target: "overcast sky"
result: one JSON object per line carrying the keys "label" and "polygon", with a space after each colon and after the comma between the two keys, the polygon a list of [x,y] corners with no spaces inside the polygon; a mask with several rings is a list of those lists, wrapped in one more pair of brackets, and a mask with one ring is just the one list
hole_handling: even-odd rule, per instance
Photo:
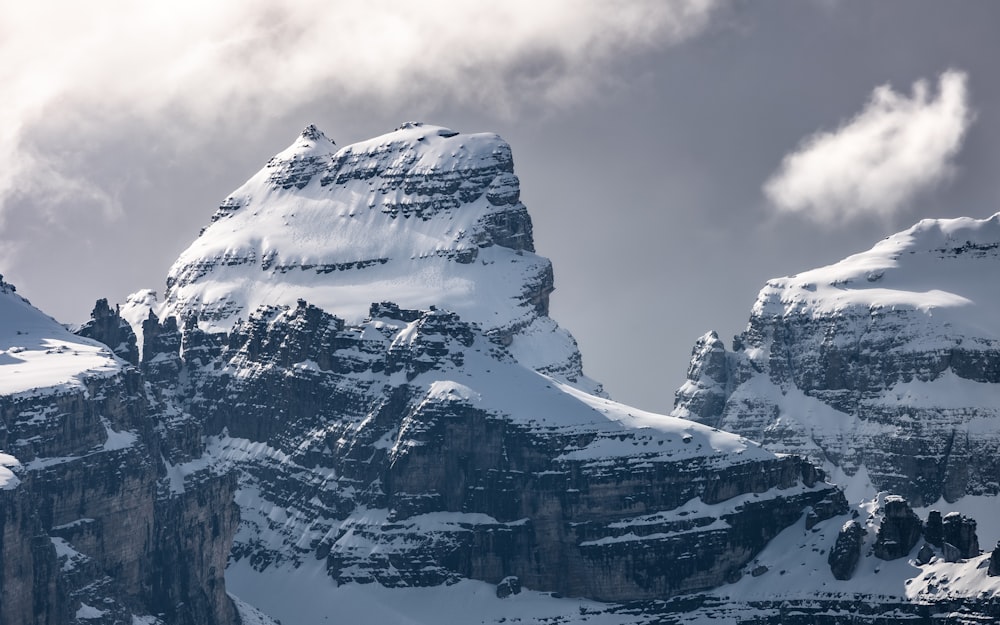
{"label": "overcast sky", "polygon": [[990,216],[1000,208],[1000,2],[959,2],[796,0],[762,2],[710,0],[508,0],[502,3],[304,1],[279,5],[265,0],[76,3],[0,1],[0,272],[36,305],[63,322],[83,322],[98,296],[118,301],[141,287],[162,291],[167,270],[227,195],[313,122],[341,146],[389,131],[404,121],[421,120],[468,132],[497,131],[511,143],[525,203],[534,219],[537,250],[554,261],[556,282],[551,315],[578,337],[588,374],[605,383],[613,397],[651,410],[669,411],[695,339],[712,328],[728,339],[745,325],[754,296],[766,280],[835,261],[925,217]]}

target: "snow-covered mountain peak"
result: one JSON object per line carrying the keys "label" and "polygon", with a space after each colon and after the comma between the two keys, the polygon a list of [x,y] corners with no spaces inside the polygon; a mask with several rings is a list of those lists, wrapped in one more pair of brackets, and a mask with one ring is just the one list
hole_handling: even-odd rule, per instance
{"label": "snow-covered mountain peak", "polygon": [[106,346],[94,341],[74,335],[53,319],[37,309],[16,293],[14,286],[4,281],[0,275],[0,395],[57,391],[61,388],[80,387],[87,376],[109,376],[121,371],[121,363]]}
{"label": "snow-covered mountain peak", "polygon": [[300,142],[305,141],[309,141],[322,143],[325,142],[335,146],[335,142],[327,137],[324,133],[313,124],[309,124],[301,133],[299,139]]}
{"label": "snow-covered mountain peak", "polygon": [[[582,380],[580,357],[573,339],[547,316],[549,293],[553,290],[552,263],[534,253],[531,219],[521,201],[510,146],[495,133],[464,134],[438,126],[409,121],[390,133],[337,149],[316,127],[310,127],[222,203],[209,225],[171,267],[162,303],[153,307],[157,316],[195,317],[203,331],[226,331],[262,304],[292,306],[301,298],[354,324],[366,318],[371,302],[392,301],[405,308],[424,309],[434,306],[456,312],[504,344],[523,364],[568,381]],[[126,305],[124,318],[137,318]]]}
{"label": "snow-covered mountain peak", "polygon": [[908,229],[883,239],[870,250],[857,254],[831,265],[784,278],[770,280],[761,292],[754,309],[756,315],[825,315],[850,307],[866,307],[872,310],[903,308],[918,311],[927,320],[933,317],[935,326],[949,325],[956,329],[973,328],[976,336],[1000,339],[1000,328],[993,313],[1000,304],[1000,291],[983,284],[984,277],[993,275],[1000,259],[1000,212],[987,219],[960,218],[952,219],[925,219]]}
{"label": "snow-covered mountain peak", "polygon": [[696,420],[756,439],[773,451],[804,453],[847,484],[904,494],[913,502],[928,504],[943,496],[949,502],[964,496],[997,494],[995,450],[1000,433],[996,427],[1000,394],[1000,290],[996,287],[1000,262],[1000,216],[983,219],[970,218],[926,220],[881,241],[868,250],[828,266],[769,281],[759,293],[746,330],[735,339],[733,352],[727,352],[707,335],[696,343],[686,383],[677,391],[674,415]]}
{"label": "snow-covered mountain peak", "polygon": [[335,153],[338,149],[336,142],[329,138],[315,125],[309,123],[290,146],[275,156],[272,160],[285,160],[296,155],[325,155]]}

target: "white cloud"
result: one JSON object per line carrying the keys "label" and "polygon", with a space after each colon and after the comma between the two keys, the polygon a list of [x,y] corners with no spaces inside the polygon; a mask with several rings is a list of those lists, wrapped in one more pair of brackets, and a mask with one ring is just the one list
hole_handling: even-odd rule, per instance
{"label": "white cloud", "polygon": [[887,216],[903,209],[918,194],[946,180],[953,173],[952,159],[959,150],[972,117],[969,107],[965,73],[951,70],[940,75],[937,95],[933,93],[925,80],[914,83],[910,96],[893,91],[889,85],[877,86],[864,109],[833,132],[820,132],[807,138],[796,151],[785,156],[779,169],[764,185],[764,192],[777,209],[784,212],[801,212],[818,221],[835,222],[870,215]]}
{"label": "white cloud", "polygon": [[[612,63],[640,51],[674,44],[701,32],[719,0],[615,0],[603,3],[572,0],[508,0],[488,3],[459,0],[429,0],[424,2],[299,0],[291,3],[253,0],[146,2],[111,0],[104,2],[6,2],[0,29],[0,80],[4,95],[0,116],[0,210],[15,190],[44,205],[43,189],[52,204],[62,204],[62,194],[79,194],[113,208],[113,193],[82,182],[72,165],[86,162],[89,150],[99,149],[101,138],[130,123],[156,126],[165,143],[190,144],[215,124],[242,126],[288,113],[304,103],[326,97],[354,102],[367,110],[400,101],[455,101],[505,114],[533,101],[562,107],[605,86]],[[71,149],[58,150],[60,135],[73,138]]]}

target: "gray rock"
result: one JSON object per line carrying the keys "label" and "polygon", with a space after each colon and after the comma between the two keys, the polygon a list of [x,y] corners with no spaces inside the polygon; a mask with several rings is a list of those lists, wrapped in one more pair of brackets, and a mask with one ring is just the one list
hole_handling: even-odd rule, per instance
{"label": "gray rock", "polygon": [[934,555],[934,551],[929,544],[925,543],[920,549],[915,560],[917,564],[923,566],[930,562]]}
{"label": "gray rock", "polygon": [[937,509],[929,511],[927,520],[925,524],[924,532],[927,542],[940,548],[944,541],[944,535],[942,515]]}
{"label": "gray rock", "polygon": [[839,580],[847,580],[852,577],[860,558],[865,535],[864,529],[855,521],[848,521],[840,530],[835,544],[828,557],[828,563],[835,578]]}
{"label": "gray rock", "polygon": [[76,333],[81,336],[94,339],[103,343],[112,349],[116,355],[134,366],[139,366],[139,354],[136,337],[130,325],[120,316],[118,306],[113,311],[109,305],[107,299],[98,299],[91,313],[91,320],[82,326]]}
{"label": "gray rock", "polygon": [[[221,625],[235,622],[235,611],[225,592],[224,571],[238,518],[233,501],[235,482],[229,477],[206,473],[191,476],[184,492],[173,492],[161,477],[161,440],[154,426],[160,417],[151,411],[138,370],[128,367],[116,376],[85,379],[83,388],[68,387],[48,393],[0,397],[0,419],[6,426],[0,434],[0,448],[8,448],[9,440],[32,440],[31,444],[18,446],[17,453],[22,462],[37,461],[14,490],[0,492],[0,578],[5,592],[0,607],[0,623],[69,624],[79,602],[101,606],[110,622],[132,622],[132,615],[163,614],[170,622]],[[109,431],[120,437],[112,442]]]}
{"label": "gray rock", "polygon": [[959,562],[962,558],[961,551],[955,546],[945,541],[942,546],[942,554],[945,561],[952,563]]}
{"label": "gray rock", "polygon": [[977,524],[975,520],[957,512],[946,514],[943,520],[942,529],[943,540],[956,548],[962,558],[972,558],[981,554],[976,531]]}
{"label": "gray rock", "polygon": [[496,594],[497,598],[503,599],[513,595],[521,594],[521,584],[519,578],[515,576],[508,576],[501,580],[496,587]]}
{"label": "gray rock", "polygon": [[879,528],[874,547],[874,556],[884,560],[891,560],[907,556],[919,539],[922,532],[922,523],[904,498],[891,495],[885,498],[883,510],[883,518]]}
{"label": "gray rock", "polygon": [[988,576],[1000,576],[1000,542],[998,542],[991,554],[989,559]]}

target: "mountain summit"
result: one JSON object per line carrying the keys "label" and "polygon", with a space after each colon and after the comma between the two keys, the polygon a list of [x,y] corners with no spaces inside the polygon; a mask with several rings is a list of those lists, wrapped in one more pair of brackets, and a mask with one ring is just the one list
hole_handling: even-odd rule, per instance
{"label": "mountain summit", "polygon": [[387,134],[340,149],[313,125],[222,203],[209,224],[169,271],[165,300],[157,312],[160,316],[197,317],[203,331],[226,332],[260,305],[293,305],[301,298],[350,322],[363,321],[372,301],[392,301],[405,308],[443,307],[481,326],[488,335],[499,338],[523,364],[593,390],[593,384],[584,379],[575,340],[548,317],[548,297],[554,287],[551,261],[534,253],[531,220],[522,202],[509,145],[494,133],[464,134],[442,127],[410,122]]}
{"label": "mountain summit", "polygon": [[674,416],[689,418],[747,436],[776,451],[805,454],[869,496],[880,490],[904,495],[920,506],[942,499],[952,503],[965,495],[997,495],[1000,470],[995,451],[1000,441],[1000,331],[998,273],[1000,266],[1000,212],[987,219],[961,218],[923,221],[833,265],[769,281],[759,293],[745,331],[735,339],[733,352],[727,352],[718,337],[706,334],[696,345],[687,383],[678,391]]}

